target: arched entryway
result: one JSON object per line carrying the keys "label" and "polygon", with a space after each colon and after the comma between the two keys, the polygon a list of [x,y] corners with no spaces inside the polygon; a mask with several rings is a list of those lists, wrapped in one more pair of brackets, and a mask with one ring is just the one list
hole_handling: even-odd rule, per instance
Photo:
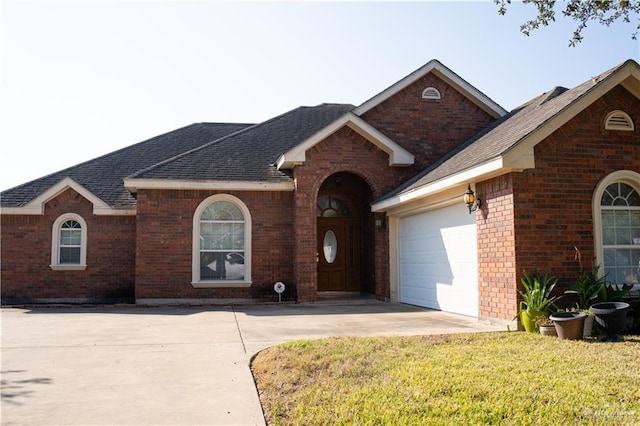
{"label": "arched entryway", "polygon": [[373,276],[374,266],[374,247],[372,214],[369,207],[372,200],[372,194],[368,185],[359,177],[350,173],[336,173],[327,178],[321,187],[317,197],[316,209],[317,227],[317,289],[318,293],[336,292],[374,294]]}

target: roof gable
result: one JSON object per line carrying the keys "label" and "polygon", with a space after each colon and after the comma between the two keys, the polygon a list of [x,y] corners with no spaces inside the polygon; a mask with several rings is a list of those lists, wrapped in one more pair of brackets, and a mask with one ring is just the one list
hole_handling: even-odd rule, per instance
{"label": "roof gable", "polygon": [[389,155],[389,166],[406,166],[414,164],[414,156],[406,150],[376,129],[354,114],[349,112],[314,134],[298,145],[281,155],[277,162],[278,169],[290,169],[305,162],[306,158],[306,151],[343,127],[348,127]]}
{"label": "roof gable", "polygon": [[630,60],[571,89],[557,88],[538,97],[517,108],[434,165],[424,171],[409,182],[388,194],[373,204],[373,210],[383,210],[399,206],[406,203],[430,196],[465,182],[482,180],[506,173],[535,167],[534,147],[555,131],[619,84],[640,100],[640,65],[634,61]]}
{"label": "roof gable", "polygon": [[454,88],[480,108],[495,118],[501,117],[508,112],[483,93],[463,79],[440,62],[434,59],[415,71],[365,102],[356,108],[353,112],[357,115],[361,115],[367,112],[420,79],[428,73],[432,73]]}
{"label": "roof gable", "polygon": [[69,177],[66,177],[45,191],[22,207],[14,208],[6,207],[2,208],[2,214],[15,214],[38,215],[44,214],[44,208],[45,204],[67,190],[72,189],[93,204],[93,213],[96,215],[124,215],[135,214],[135,211],[121,210],[117,210],[112,208],[105,202],[90,191]]}

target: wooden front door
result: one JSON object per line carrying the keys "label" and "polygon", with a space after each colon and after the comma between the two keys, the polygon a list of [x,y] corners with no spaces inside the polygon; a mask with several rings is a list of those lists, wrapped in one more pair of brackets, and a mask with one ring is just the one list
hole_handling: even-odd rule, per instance
{"label": "wooden front door", "polygon": [[318,291],[360,291],[359,264],[359,223],[354,211],[341,196],[333,194],[326,194],[318,197],[317,222],[317,253],[318,275]]}

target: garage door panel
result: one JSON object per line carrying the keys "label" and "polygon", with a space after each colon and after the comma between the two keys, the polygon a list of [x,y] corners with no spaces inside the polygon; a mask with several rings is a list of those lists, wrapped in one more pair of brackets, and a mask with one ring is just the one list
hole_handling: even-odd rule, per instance
{"label": "garage door panel", "polygon": [[457,205],[401,219],[400,218],[399,237],[399,266],[400,298],[401,302],[474,316],[478,314],[476,230],[474,217]]}

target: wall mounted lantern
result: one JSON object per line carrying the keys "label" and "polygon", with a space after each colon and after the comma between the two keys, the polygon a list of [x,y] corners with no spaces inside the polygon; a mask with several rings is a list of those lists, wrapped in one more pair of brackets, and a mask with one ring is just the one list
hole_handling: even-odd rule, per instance
{"label": "wall mounted lantern", "polygon": [[469,214],[470,214],[478,209],[481,205],[481,200],[475,196],[475,195],[469,184],[467,189],[464,195],[463,199],[469,210]]}

